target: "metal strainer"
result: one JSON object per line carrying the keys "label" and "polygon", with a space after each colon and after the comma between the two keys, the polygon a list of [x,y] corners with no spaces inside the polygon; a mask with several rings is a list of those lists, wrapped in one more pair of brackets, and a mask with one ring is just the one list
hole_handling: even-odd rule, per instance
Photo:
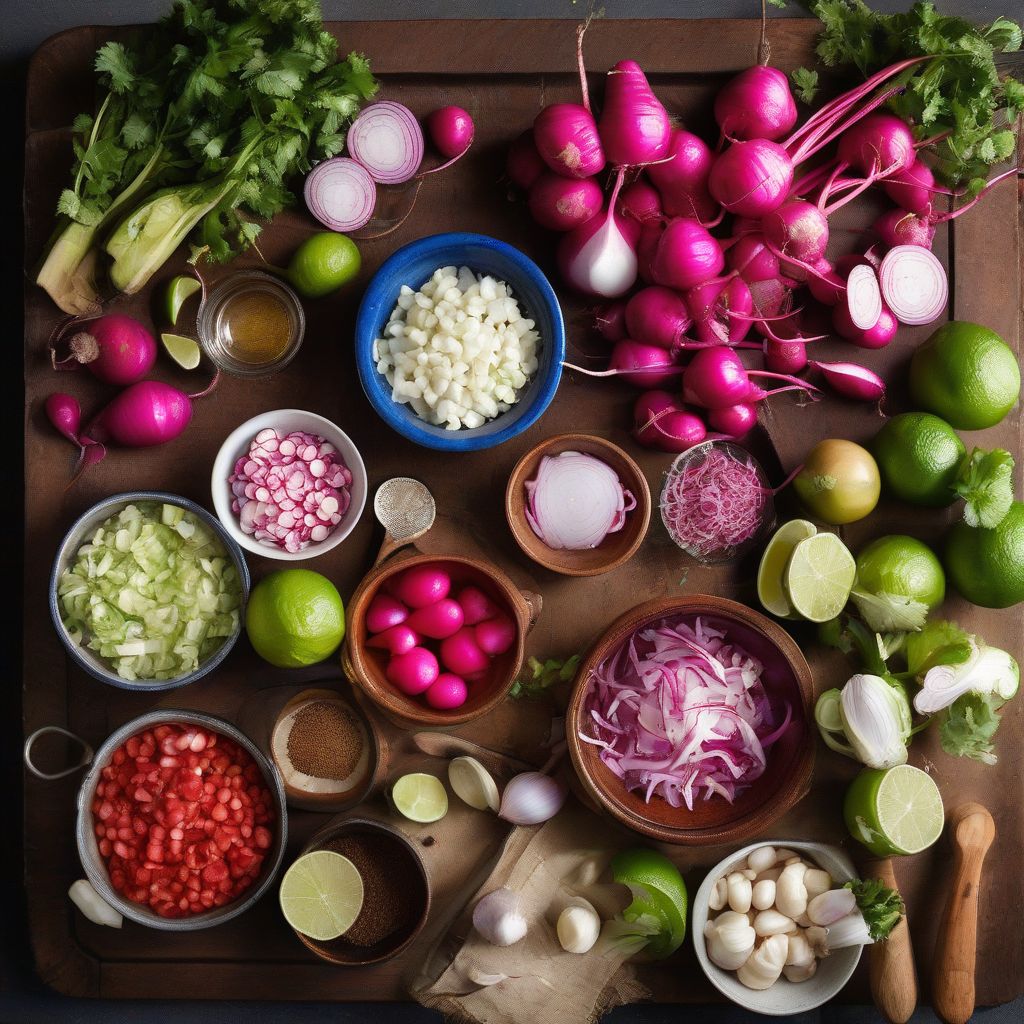
{"label": "metal strainer", "polygon": [[436,513],[435,501],[429,489],[420,481],[407,477],[397,477],[385,481],[377,490],[374,500],[374,511],[377,519],[385,527],[385,536],[376,561],[379,562],[394,551],[420,537],[432,527]]}

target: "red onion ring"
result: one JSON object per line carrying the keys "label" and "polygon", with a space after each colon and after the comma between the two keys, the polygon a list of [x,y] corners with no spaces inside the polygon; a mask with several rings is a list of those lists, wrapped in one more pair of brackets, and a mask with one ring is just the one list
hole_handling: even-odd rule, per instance
{"label": "red onion ring", "polygon": [[372,217],[376,201],[376,187],[370,174],[362,165],[347,157],[335,157],[317,164],[305,179],[304,199],[311,214],[325,227],[338,232],[349,232],[363,227]]}
{"label": "red onion ring", "polygon": [[379,101],[364,108],[350,128],[347,137],[347,148],[352,157],[366,169],[375,181],[381,184],[401,184],[413,178],[422,162],[424,154],[424,137],[419,124],[410,110],[401,104],[390,101]]}

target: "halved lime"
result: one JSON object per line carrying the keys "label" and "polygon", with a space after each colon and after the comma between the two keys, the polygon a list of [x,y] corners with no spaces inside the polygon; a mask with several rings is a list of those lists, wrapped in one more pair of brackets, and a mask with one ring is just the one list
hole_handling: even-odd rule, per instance
{"label": "halved lime", "polygon": [[786,595],[794,610],[807,620],[820,623],[836,617],[846,605],[855,580],[856,566],[852,554],[836,535],[825,532],[810,537],[796,544],[785,570],[783,580]]}
{"label": "halved lime", "polygon": [[161,340],[166,351],[175,362],[186,370],[192,370],[199,366],[201,356],[201,351],[199,345],[194,339],[172,333],[161,333]]}
{"label": "halved lime", "polygon": [[805,519],[795,519],[783,524],[772,536],[762,556],[757,575],[757,590],[759,599],[766,610],[779,617],[789,617],[794,613],[783,586],[783,579],[786,567],[793,552],[798,543],[816,534],[817,530],[814,524]]}
{"label": "halved lime", "polygon": [[473,808],[498,812],[500,804],[498,787],[490,773],[474,758],[467,756],[455,757],[448,765],[448,780],[453,790],[460,799]]}
{"label": "halved lime", "polygon": [[648,848],[635,848],[620,852],[612,859],[611,868],[614,881],[626,885],[634,896],[633,902],[623,911],[622,917],[627,923],[651,915],[664,923],[664,929],[650,938],[645,951],[656,957],[666,957],[679,948],[685,936],[687,907],[687,892],[684,880],[675,864],[658,851]]}
{"label": "halved lime", "polygon": [[425,773],[413,773],[402,776],[394,785],[391,792],[391,798],[396,810],[409,820],[420,823],[432,823],[444,817],[448,809],[448,798],[444,786],[436,776]]}
{"label": "halved lime", "polygon": [[186,300],[201,289],[201,282],[195,277],[188,275],[180,275],[173,278],[168,284],[164,298],[164,310],[168,323],[173,327],[177,322],[178,315]]}
{"label": "halved lime", "polygon": [[933,779],[924,771],[909,765],[900,765],[886,770],[863,770],[848,789],[844,803],[844,817],[851,835],[877,856],[906,855],[917,853],[934,844],[942,833],[944,822],[944,808],[939,790]]}
{"label": "halved lime", "polygon": [[327,941],[340,937],[352,926],[362,909],[364,894],[362,878],[351,860],[333,851],[321,850],[303,855],[292,864],[282,879],[279,895],[280,904],[284,917],[295,930],[317,941]]}

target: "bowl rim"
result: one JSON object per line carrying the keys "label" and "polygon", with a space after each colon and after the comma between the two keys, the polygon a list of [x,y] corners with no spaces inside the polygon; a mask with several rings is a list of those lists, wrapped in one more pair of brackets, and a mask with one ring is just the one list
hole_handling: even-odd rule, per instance
{"label": "bowl rim", "polygon": [[[217,519],[239,547],[259,556],[281,561],[301,562],[317,557],[332,550],[350,535],[360,520],[365,509],[369,489],[367,473],[361,454],[349,435],[336,424],[322,415],[298,408],[281,408],[256,414],[233,429],[222,442],[213,461],[210,480],[211,495]],[[224,473],[224,466],[237,460],[244,444],[243,438],[248,434],[250,440],[259,429],[253,425],[275,416],[305,417],[320,431],[326,429],[342,439],[347,446],[346,465],[352,473],[354,486],[358,475],[362,482],[360,502],[353,500],[342,521],[325,540],[313,543],[306,549],[293,553],[258,542],[242,531],[226,497],[225,490],[228,473]]]}
{"label": "bowl rim", "polygon": [[[636,461],[622,448],[610,440],[599,435],[576,431],[553,435],[539,442],[520,457],[510,473],[506,487],[504,504],[506,520],[518,547],[532,560],[543,567],[562,575],[577,577],[592,577],[610,572],[628,562],[642,545],[649,529],[652,512],[652,496],[646,477]],[[513,512],[515,493],[524,485],[527,473],[556,445],[580,443],[581,440],[621,459],[634,478],[639,493],[634,495],[638,506],[628,514],[639,516],[642,521],[635,538],[627,548],[617,556],[591,568],[562,563],[543,554],[545,547],[542,542],[536,551],[529,538],[535,537],[525,518]],[[570,559],[579,552],[560,552]]]}
{"label": "bowl rim", "polygon": [[[357,314],[354,337],[357,370],[364,393],[378,415],[395,431],[419,445],[437,450],[462,452],[484,450],[501,444],[531,427],[546,411],[557,391],[566,347],[566,336],[564,318],[558,298],[548,278],[537,264],[523,252],[510,244],[490,236],[472,232],[447,232],[426,236],[409,243],[395,251],[376,271],[366,286]],[[551,347],[551,363],[531,403],[513,423],[487,434],[478,434],[479,428],[465,428],[439,435],[420,429],[420,420],[415,414],[407,415],[382,391],[372,349],[379,328],[383,322],[375,309],[385,303],[384,278],[398,273],[410,260],[436,253],[440,259],[447,250],[473,245],[493,250],[511,262],[539,291],[552,321],[553,338],[541,340]],[[390,314],[390,305],[383,315]]]}
{"label": "bowl rim", "polygon": [[[812,729],[813,676],[800,648],[786,630],[758,611],[731,599],[707,594],[688,594],[649,600],[626,610],[604,629],[591,645],[577,670],[566,713],[566,737],[574,771],[587,795],[621,824],[647,838],[674,845],[711,846],[743,841],[768,828],[808,793],[816,751]],[[769,815],[764,819],[765,804],[724,825],[687,829],[660,824],[635,813],[613,797],[590,774],[578,731],[590,674],[599,661],[645,623],[672,614],[690,615],[702,613],[733,619],[763,635],[780,652],[792,671],[804,708],[806,728],[801,757],[772,798]]]}
{"label": "bowl rim", "polygon": [[[695,954],[705,975],[714,987],[731,1002],[755,1012],[771,1016],[787,1016],[812,1010],[826,1003],[843,989],[855,971],[863,953],[863,946],[849,947],[831,954],[830,959],[844,953],[849,962],[843,964],[835,980],[835,988],[809,1004],[777,1009],[766,1008],[756,1003],[761,992],[750,990],[750,1002],[740,1003],[721,982],[721,976],[729,973],[711,962],[707,954],[703,930],[708,918],[708,905],[712,886],[729,868],[745,859],[754,850],[767,846],[788,849],[805,853],[821,867],[833,873],[819,858],[823,855],[840,867],[846,876],[842,881],[854,880],[860,877],[848,853],[836,845],[812,840],[762,839],[747,845],[729,854],[708,870],[692,901],[691,935]],[[794,984],[795,991],[809,991]]]}
{"label": "bowl rim", "polygon": [[[76,518],[59,543],[53,561],[49,581],[49,610],[54,627],[67,653],[78,666],[94,678],[121,689],[144,692],[159,692],[178,688],[195,682],[219,666],[237,643],[242,631],[251,584],[250,572],[241,548],[224,528],[217,517],[202,506],[182,496],[167,492],[145,490],[125,492],[109,496],[93,504]],[[175,505],[198,516],[214,530],[231,556],[239,575],[242,590],[238,627],[211,656],[191,673],[168,680],[124,680],[112,670],[102,669],[82,652],[81,646],[73,641],[63,624],[57,591],[59,579],[71,548],[81,544],[84,524],[104,513],[103,518],[108,518],[112,509],[142,501],[151,501]]]}
{"label": "bowl rim", "polygon": [[[80,784],[76,800],[76,843],[80,861],[89,881],[105,901],[133,922],[162,931],[193,931],[218,925],[240,915],[257,901],[272,884],[280,868],[287,844],[288,823],[285,790],[278,770],[255,742],[237,727],[223,718],[196,710],[161,707],[134,718],[114,730],[100,746]],[[242,896],[224,907],[216,908],[185,918],[162,918],[123,897],[112,888],[106,866],[97,862],[87,844],[87,836],[94,836],[91,803],[100,773],[109,763],[115,751],[129,738],[148,728],[177,722],[200,725],[234,740],[250,755],[259,767],[273,796],[277,818],[271,856],[265,866],[260,880]]]}

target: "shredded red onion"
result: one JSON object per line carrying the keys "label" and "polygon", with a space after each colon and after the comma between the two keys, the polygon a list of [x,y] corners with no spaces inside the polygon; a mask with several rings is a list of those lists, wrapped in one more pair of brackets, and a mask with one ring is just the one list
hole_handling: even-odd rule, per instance
{"label": "shredded red onion", "polygon": [[409,109],[403,105],[392,101],[379,101],[365,107],[350,127],[346,142],[349,154],[367,170],[375,181],[382,184],[399,184],[413,179],[424,157],[424,137],[418,121]]}
{"label": "shredded red onion", "polygon": [[370,174],[362,165],[347,157],[335,157],[317,164],[307,176],[304,187],[304,198],[310,213],[321,223],[333,231],[344,232],[357,230],[367,224],[373,213],[376,201],[376,187]]}
{"label": "shredded red onion", "polygon": [[718,795],[730,802],[765,771],[767,751],[789,727],[792,710],[788,703],[779,723],[761,679],[763,665],[739,644],[728,642],[725,629],[700,618],[666,618],[639,630],[592,671],[585,706],[585,719],[578,738],[600,748],[600,759],[632,791],[642,791],[647,802],[656,794],[674,807],[686,805],[692,811],[696,799]]}

